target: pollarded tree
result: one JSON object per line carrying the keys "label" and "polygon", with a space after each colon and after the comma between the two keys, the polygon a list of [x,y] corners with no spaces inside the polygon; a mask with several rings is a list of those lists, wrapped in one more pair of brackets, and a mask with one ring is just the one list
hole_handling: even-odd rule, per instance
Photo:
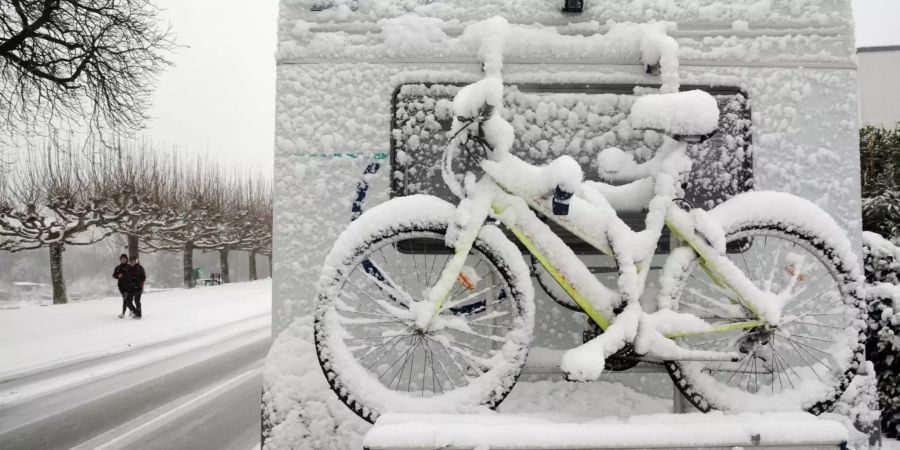
{"label": "pollarded tree", "polygon": [[[112,232],[104,226],[121,219],[125,212],[125,207],[113,212],[107,205],[108,199],[104,197],[86,168],[85,161],[74,154],[48,145],[45,152],[35,153],[6,182],[0,209],[0,234],[4,235],[3,248],[13,252],[47,247],[49,251],[50,269],[54,304],[66,303],[67,299],[62,260],[65,247],[71,245],[88,245],[103,239]],[[120,199],[121,203],[127,205],[127,201]]]}
{"label": "pollarded tree", "polygon": [[93,129],[134,130],[143,124],[157,74],[168,64],[164,56],[172,47],[168,29],[161,28],[157,8],[148,0],[2,0],[0,4],[0,130],[8,132],[28,130],[48,130],[59,124],[76,124]]}
{"label": "pollarded tree", "polygon": [[114,231],[126,235],[129,257],[139,257],[139,240],[152,238],[154,232],[180,226],[176,223],[172,208],[167,203],[167,196],[174,177],[171,174],[172,159],[169,155],[160,153],[145,142],[137,144],[119,144],[113,147],[96,149],[91,154],[92,178],[102,181],[98,182],[99,196],[107,200],[105,205],[110,213],[123,212],[120,219],[107,225]]}
{"label": "pollarded tree", "polygon": [[258,280],[258,273],[256,263],[257,254],[267,255],[271,263],[272,227],[273,211],[271,181],[258,175],[246,179],[244,199],[247,204],[246,208],[249,212],[250,220],[241,231],[240,249],[248,252],[249,280]]}
{"label": "pollarded tree", "polygon": [[153,251],[163,250],[183,252],[183,270],[185,287],[192,288],[196,283],[193,268],[193,250],[215,249],[209,243],[218,241],[212,237],[221,233],[222,209],[217,206],[220,201],[222,186],[222,175],[219,167],[206,156],[189,161],[174,160],[167,175],[168,179],[163,197],[163,208],[167,211],[165,215],[165,226],[152,227],[149,234],[143,242],[147,249]]}
{"label": "pollarded tree", "polygon": [[214,218],[215,222],[207,224],[215,227],[216,232],[207,234],[198,244],[206,249],[212,249],[219,251],[220,272],[223,283],[230,283],[230,276],[229,255],[232,250],[240,250],[245,239],[245,231],[252,228],[254,219],[250,210],[243,179],[233,174],[219,171],[211,190],[211,195],[207,198],[206,206],[211,213],[209,218]]}
{"label": "pollarded tree", "polygon": [[230,270],[228,264],[228,256],[231,250],[248,251],[249,279],[254,280],[258,278],[256,263],[256,253],[271,254],[272,192],[271,181],[258,174],[233,174],[224,178],[216,200],[212,205],[219,213],[218,217],[220,221],[217,233],[209,235],[203,242],[204,247],[220,250],[220,266],[224,283],[230,282]]}

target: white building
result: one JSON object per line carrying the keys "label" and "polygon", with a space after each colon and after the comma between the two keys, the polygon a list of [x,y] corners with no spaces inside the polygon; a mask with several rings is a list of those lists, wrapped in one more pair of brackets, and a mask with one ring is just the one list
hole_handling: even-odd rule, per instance
{"label": "white building", "polygon": [[888,46],[862,47],[857,49],[858,53],[858,75],[860,95],[861,123],[864,125],[881,126],[892,129],[900,120],[900,45]]}

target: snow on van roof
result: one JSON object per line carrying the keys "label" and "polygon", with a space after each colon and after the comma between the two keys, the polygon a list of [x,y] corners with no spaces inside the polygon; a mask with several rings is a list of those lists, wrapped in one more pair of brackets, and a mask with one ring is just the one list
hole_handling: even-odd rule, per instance
{"label": "snow on van roof", "polygon": [[621,2],[609,0],[589,0],[583,14],[565,15],[559,11],[562,1],[511,0],[456,0],[436,1],[414,0],[282,0],[279,22],[279,45],[277,57],[280,63],[292,63],[315,59],[345,59],[381,61],[392,58],[425,59],[472,58],[472,50],[463,37],[473,26],[499,16],[509,23],[515,33],[503,55],[509,60],[552,62],[599,62],[611,64],[634,64],[634,52],[623,51],[623,46],[614,44],[626,37],[639,38],[639,33],[622,31],[635,24],[660,30],[677,41],[682,59],[778,63],[806,66],[822,63],[852,66],[855,49],[849,0],[799,0],[792,2],[761,0],[714,1],[710,0],[665,1],[649,6],[647,1]]}
{"label": "snow on van roof", "polygon": [[579,14],[565,14],[561,12],[563,0],[332,0],[281,0],[281,18],[289,21],[299,19],[318,22],[376,22],[382,19],[410,14],[464,22],[483,20],[499,14],[516,23],[540,23],[550,25],[572,22],[590,22],[604,23],[610,20],[640,22],[655,20],[731,25],[736,20],[748,21],[752,26],[763,23],[771,25],[790,26],[804,25],[814,28],[852,27],[851,0],[643,0],[624,2],[620,0],[588,0],[584,2],[584,11]]}

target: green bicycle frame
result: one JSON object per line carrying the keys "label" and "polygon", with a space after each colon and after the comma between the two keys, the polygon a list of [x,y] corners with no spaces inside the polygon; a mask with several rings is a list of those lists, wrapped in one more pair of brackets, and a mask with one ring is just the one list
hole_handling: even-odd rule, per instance
{"label": "green bicycle frame", "polygon": [[[757,319],[711,326],[707,330],[669,334],[665,336],[671,339],[712,334],[766,326],[767,323],[759,319],[759,314],[743,297],[717,268],[713,258],[707,256],[707,252],[711,251],[710,247],[698,239],[694,233],[686,233],[679,229],[667,216],[665,223],[675,237],[689,246],[699,256],[701,266],[710,278],[716,285],[735,293],[736,297],[730,300],[743,304]],[[503,224],[554,279],[571,298],[602,330],[606,330],[610,325],[612,318],[605,315],[591,304],[589,300],[574,286],[569,282],[564,273],[551,262],[534,242],[532,237],[514,224],[501,220]],[[454,256],[445,268],[440,278],[446,280],[454,280],[462,267],[466,256],[474,243],[475,235],[458,244]],[[449,291],[447,288],[446,293],[436,300],[433,315],[439,313]],[[611,247],[591,244],[608,256],[614,256]],[[560,225],[576,235],[582,234],[563,221],[555,221]],[[494,204],[492,208],[495,216],[502,217],[503,209]],[[537,205],[531,204],[529,210],[531,214]],[[647,270],[647,263],[642,270]]]}

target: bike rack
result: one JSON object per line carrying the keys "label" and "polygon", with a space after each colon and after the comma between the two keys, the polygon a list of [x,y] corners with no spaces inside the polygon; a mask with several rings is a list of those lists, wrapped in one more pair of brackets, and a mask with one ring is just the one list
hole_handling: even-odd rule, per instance
{"label": "bike rack", "polygon": [[[566,350],[553,349],[538,347],[530,348],[528,358],[523,369],[522,375],[564,376],[564,373],[560,367],[561,359]],[[624,373],[667,374],[666,369],[661,364],[640,363],[624,371],[605,371],[600,377]],[[684,413],[691,412],[696,410],[684,397],[675,385],[673,385],[673,412],[678,413]]]}
{"label": "bike rack", "polygon": [[608,449],[731,449],[735,448],[780,449],[844,449],[849,435],[847,429],[839,422],[821,419],[805,413],[778,413],[726,415],[721,413],[662,414],[633,416],[626,419],[596,418],[580,421],[525,415],[484,413],[479,414],[384,414],[363,439],[364,450],[471,450],[475,449],[508,450],[550,449],[567,450]]}

